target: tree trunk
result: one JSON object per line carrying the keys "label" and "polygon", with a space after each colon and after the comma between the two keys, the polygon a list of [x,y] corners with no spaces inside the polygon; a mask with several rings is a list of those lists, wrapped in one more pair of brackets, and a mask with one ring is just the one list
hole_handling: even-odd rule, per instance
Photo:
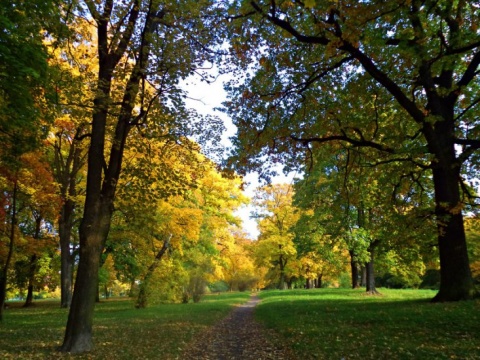
{"label": "tree trunk", "polygon": [[29,276],[28,282],[29,280],[26,300],[23,306],[24,307],[28,307],[33,305],[33,293],[35,277],[37,266],[37,255],[33,254],[30,259],[29,270]]}
{"label": "tree trunk", "polygon": [[359,268],[358,263],[355,259],[355,255],[354,251],[350,250],[349,252],[350,256],[351,274],[351,279],[352,289],[356,289],[360,287],[359,280]]}
{"label": "tree trunk", "polygon": [[476,293],[469,263],[462,211],[458,207],[461,203],[458,180],[458,174],[451,175],[452,171],[446,171],[443,169],[434,169],[433,174],[435,190],[436,213],[438,232],[438,242],[440,258],[440,287],[439,291],[433,300],[437,302],[448,301],[454,301],[472,299]]}
{"label": "tree trunk", "polygon": [[366,287],[367,281],[367,275],[366,268],[363,264],[363,266],[361,266],[361,277],[360,286],[362,287]]}
{"label": "tree trunk", "polygon": [[88,150],[86,195],[83,218],[80,227],[80,255],[73,296],[63,343],[60,350],[64,352],[81,353],[93,350],[92,327],[95,298],[98,287],[98,274],[102,254],[110,227],[116,190],[121,171],[124,151],[128,133],[132,126],[132,118],[141,79],[145,73],[151,48],[152,34],[155,30],[163,13],[157,12],[157,8],[151,3],[146,14],[142,18],[144,28],[139,36],[141,40],[136,60],[126,84],[112,137],[108,162],[105,158],[105,149],[107,133],[107,119],[111,102],[111,88],[114,71],[120,60],[124,57],[131,40],[139,18],[141,3],[135,0],[128,10],[128,25],[117,34],[121,38],[113,48],[109,42],[109,31],[112,13],[107,1],[104,5],[106,9],[103,15],[95,11],[90,12],[97,25],[97,32],[99,65],[96,94],[94,101],[90,137],[90,146]]}
{"label": "tree trunk", "polygon": [[[159,265],[162,258],[169,246],[172,235],[170,234],[164,241],[162,248],[158,252],[155,257],[154,261],[149,267],[145,275],[143,280],[140,285],[136,304],[136,308],[145,308],[147,305],[148,298],[147,294],[148,286],[149,281],[155,270]],[[232,288],[232,285],[229,287]]]}
{"label": "tree trunk", "polygon": [[317,280],[317,288],[322,288],[322,284],[323,274],[319,274],[321,275],[318,275]]}
{"label": "tree trunk", "polygon": [[15,178],[14,182],[12,198],[11,215],[10,227],[9,242],[7,257],[3,267],[0,271],[0,322],[3,321],[3,312],[5,307],[5,303],[7,286],[7,276],[11,260],[13,255],[15,238],[15,229],[17,221],[16,215],[17,209],[17,198],[18,184]]}
{"label": "tree trunk", "polygon": [[375,248],[378,244],[378,240],[374,240],[370,245],[368,249],[368,250],[370,254],[370,260],[366,265],[366,292],[369,294],[378,294],[378,291],[376,290],[375,283],[374,261],[375,255]]}
{"label": "tree trunk", "polygon": [[61,308],[68,308],[70,305],[72,297],[73,267],[74,258],[71,251],[71,235],[73,227],[73,220],[75,204],[72,200],[66,200],[62,207],[61,214],[59,220],[59,233],[61,257]]}
{"label": "tree trunk", "polygon": [[[26,301],[23,307],[28,307],[33,305],[33,291],[35,278],[37,267],[37,261],[38,257],[35,253],[30,257],[29,271],[28,278],[29,276],[29,281]],[[41,225],[42,221],[42,217],[38,215],[34,215],[35,217],[35,231],[33,237],[36,241],[40,239]]]}
{"label": "tree trunk", "polygon": [[307,278],[305,282],[305,287],[306,289],[310,289],[311,285],[310,287],[310,279]]}
{"label": "tree trunk", "polygon": [[133,297],[135,293],[136,283],[136,282],[135,278],[132,278],[130,282],[130,287],[128,292],[128,296],[131,297]]}
{"label": "tree trunk", "polygon": [[[111,210],[105,205],[97,201],[93,203],[85,205],[85,215],[80,228],[80,256],[74,290],[64,340],[61,351],[76,353],[81,353],[93,350],[92,333],[92,327],[94,306],[98,289],[98,273],[100,265],[100,259],[106,237],[107,237],[110,224],[111,214]],[[104,211],[95,211],[96,209],[102,210]]]}
{"label": "tree trunk", "polygon": [[460,178],[461,162],[457,159],[454,141],[455,136],[453,104],[449,104],[449,100],[433,96],[431,103],[434,115],[441,116],[443,120],[427,125],[424,131],[430,150],[435,156],[433,164],[433,178],[435,194],[435,210],[438,232],[438,242],[440,257],[440,288],[438,293],[432,301],[454,301],[472,299],[476,293],[469,263],[462,211],[462,201],[460,190],[461,176]]}

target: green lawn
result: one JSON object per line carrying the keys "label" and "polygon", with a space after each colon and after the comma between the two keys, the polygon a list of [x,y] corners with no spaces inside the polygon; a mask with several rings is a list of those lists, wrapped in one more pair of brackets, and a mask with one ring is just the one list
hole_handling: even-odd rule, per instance
{"label": "green lawn", "polygon": [[13,304],[4,314],[4,322],[0,326],[0,359],[64,359],[68,358],[83,359],[176,359],[185,345],[194,335],[228,314],[234,304],[242,303],[249,299],[249,293],[230,293],[226,294],[206,296],[202,302],[195,304],[179,304],[159,305],[140,310],[134,308],[132,301],[116,299],[104,301],[97,305],[94,323],[94,333],[95,351],[87,355],[73,357],[59,354],[55,350],[61,343],[68,313],[67,309],[60,309],[58,301],[39,301],[34,308],[22,309],[20,304]]}
{"label": "green lawn", "polygon": [[263,292],[259,295],[263,300],[256,310],[257,319],[265,323],[267,327],[275,329],[297,354],[300,359],[450,359],[480,359],[480,301],[434,304],[429,302],[436,292],[425,290],[394,290],[380,289],[382,296],[369,296],[364,294],[364,290],[320,289],[313,290],[273,291]]}
{"label": "green lawn", "polygon": [[[382,296],[366,296],[362,290],[320,289],[316,290],[269,291],[259,293],[263,300],[256,310],[256,318],[280,334],[280,340],[288,343],[297,354],[299,360],[310,359],[480,359],[480,301],[434,304],[428,302],[436,292],[420,290],[391,290],[381,289]],[[234,304],[245,302],[249,297],[249,293],[228,293],[219,295],[208,295],[200,304],[184,304],[158,305],[142,310],[134,309],[131,301],[118,299],[105,301],[97,305],[94,326],[95,351],[87,355],[78,356],[74,359],[177,359],[185,345],[193,336],[223,317],[229,312]],[[64,359],[73,357],[58,354],[55,350],[61,343],[68,310],[59,308],[56,301],[39,301],[34,308],[22,309],[20,304],[15,304],[5,312],[4,322],[0,326],[0,359]]]}

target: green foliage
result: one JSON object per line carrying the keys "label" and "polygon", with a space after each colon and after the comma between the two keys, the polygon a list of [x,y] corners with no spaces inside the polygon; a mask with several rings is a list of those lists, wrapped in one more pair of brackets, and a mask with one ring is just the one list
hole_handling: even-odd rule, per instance
{"label": "green foliage", "polygon": [[284,342],[293,348],[298,358],[307,359],[447,359],[455,358],[475,359],[480,356],[478,344],[480,340],[478,301],[443,304],[433,304],[427,301],[435,294],[429,290],[392,290],[382,289],[382,296],[372,296],[364,295],[361,290],[321,289],[319,290],[298,290],[286,292],[270,291],[260,293],[262,300],[256,311],[256,318],[281,334]]}
{"label": "green foliage", "polygon": [[27,151],[34,149],[38,144],[39,136],[46,136],[46,127],[40,125],[48,113],[45,96],[49,95],[48,77],[47,50],[43,43],[44,37],[44,32],[51,31],[60,23],[58,9],[53,1],[2,1],[0,5],[0,27],[2,31],[0,35],[0,138],[2,142],[9,150],[3,149],[3,156],[9,151],[13,158]]}

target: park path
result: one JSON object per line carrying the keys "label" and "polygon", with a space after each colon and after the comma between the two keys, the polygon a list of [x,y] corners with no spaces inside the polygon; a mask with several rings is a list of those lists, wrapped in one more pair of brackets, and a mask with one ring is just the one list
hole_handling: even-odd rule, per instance
{"label": "park path", "polygon": [[225,318],[198,336],[187,347],[179,359],[192,360],[265,360],[269,359],[282,360],[295,360],[292,350],[282,346],[281,341],[275,341],[274,345],[270,339],[275,338],[275,334],[265,329],[262,325],[255,321],[253,314],[255,306],[261,301],[256,295],[252,295],[251,299],[245,304],[236,306],[232,312]]}

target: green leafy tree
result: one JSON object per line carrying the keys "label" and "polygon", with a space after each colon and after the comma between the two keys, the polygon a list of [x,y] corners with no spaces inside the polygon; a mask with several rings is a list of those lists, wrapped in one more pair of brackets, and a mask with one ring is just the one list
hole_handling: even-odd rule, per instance
{"label": "green leafy tree", "polygon": [[293,279],[297,274],[293,271],[294,263],[297,259],[297,252],[293,242],[294,235],[291,231],[299,216],[292,204],[293,194],[293,187],[288,184],[275,184],[259,188],[256,192],[253,203],[259,208],[257,215],[260,234],[255,249],[255,255],[258,267],[263,265],[271,269],[271,280],[277,282],[276,286],[280,289],[286,288],[288,284],[292,283]]}
{"label": "green leafy tree", "polygon": [[235,140],[238,158],[249,158],[247,166],[257,167],[269,161],[297,161],[312,145],[335,141],[359,149],[369,147],[378,151],[376,165],[387,162],[408,163],[431,174],[433,184],[438,241],[441,269],[441,287],[434,301],[453,301],[472,298],[476,293],[469,266],[462,211],[471,193],[465,184],[469,176],[478,173],[478,121],[479,101],[477,88],[480,53],[476,20],[478,8],[467,1],[393,1],[347,2],[235,1],[229,7],[231,48],[235,61],[249,76],[243,81],[230,86],[231,100],[226,105],[240,131]]}
{"label": "green leafy tree", "polygon": [[[92,334],[93,311],[97,289],[100,260],[110,228],[117,187],[119,182],[127,139],[132,129],[136,128],[140,131],[150,125],[160,129],[164,126],[168,129],[170,136],[180,142],[195,131],[188,125],[198,123],[182,106],[182,93],[177,87],[178,80],[190,74],[208,59],[208,53],[204,51],[210,38],[206,32],[201,17],[208,3],[187,1],[181,4],[177,3],[134,0],[122,3],[109,0],[97,2],[86,0],[77,5],[71,13],[91,18],[97,29],[95,40],[98,53],[98,72],[95,84],[95,96],[93,100],[91,126],[89,132],[90,143],[88,151],[86,195],[83,218],[79,228],[80,246],[80,255],[76,280],[64,340],[60,351],[76,353],[82,353],[93,349]],[[157,106],[173,120],[168,125],[163,122],[164,118],[149,117],[149,111]],[[216,128],[209,128],[201,133],[214,141]]]}

